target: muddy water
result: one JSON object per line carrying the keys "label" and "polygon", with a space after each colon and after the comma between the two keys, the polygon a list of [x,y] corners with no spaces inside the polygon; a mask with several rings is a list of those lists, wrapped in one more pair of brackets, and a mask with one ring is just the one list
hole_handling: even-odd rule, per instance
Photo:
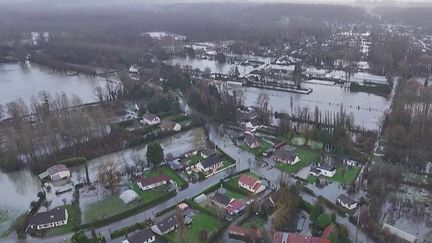
{"label": "muddy water", "polygon": [[41,91],[46,91],[52,94],[65,92],[64,93],[69,96],[76,95],[81,98],[84,103],[88,103],[97,101],[95,94],[95,89],[97,86],[106,87],[106,82],[102,77],[94,78],[84,75],[69,76],[61,73],[56,73],[49,68],[32,63],[30,64],[22,64],[14,63],[12,64],[0,64],[0,104],[5,104],[21,97],[27,104],[31,101],[31,96],[37,97]]}

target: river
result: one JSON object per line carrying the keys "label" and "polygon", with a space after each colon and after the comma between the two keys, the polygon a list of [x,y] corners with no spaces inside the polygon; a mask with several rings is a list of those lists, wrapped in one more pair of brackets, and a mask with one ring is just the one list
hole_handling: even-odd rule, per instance
{"label": "river", "polygon": [[47,67],[36,64],[10,63],[4,64],[0,63],[0,104],[4,105],[19,98],[23,99],[25,103],[29,104],[32,96],[38,97],[39,93],[42,91],[47,91],[53,95],[57,93],[64,93],[69,96],[76,95],[81,98],[84,103],[89,103],[97,101],[97,98],[95,94],[95,88],[99,86],[104,87],[106,86],[106,82],[104,78],[98,77],[94,78],[84,75],[79,75],[69,76],[62,73],[57,73]]}

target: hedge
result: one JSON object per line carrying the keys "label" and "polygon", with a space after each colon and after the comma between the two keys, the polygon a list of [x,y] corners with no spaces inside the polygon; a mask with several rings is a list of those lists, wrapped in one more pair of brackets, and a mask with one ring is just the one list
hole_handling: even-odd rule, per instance
{"label": "hedge", "polygon": [[72,167],[82,165],[86,163],[87,161],[88,160],[84,157],[74,157],[72,158],[67,159],[59,161],[58,160],[58,164],[63,164],[69,167]]}
{"label": "hedge", "polygon": [[241,188],[237,186],[234,186],[226,182],[223,182],[223,187],[231,191],[236,192],[245,196],[249,196],[252,194],[246,190]]}
{"label": "hedge", "polygon": [[206,213],[214,217],[219,218],[217,214],[213,211],[207,208],[203,207],[197,203],[190,199],[187,199],[186,202],[189,206],[198,210]]}
{"label": "hedge", "polygon": [[146,220],[146,221],[134,224],[117,230],[110,232],[110,235],[111,239],[115,239],[123,236],[132,232],[135,232],[136,230],[140,230],[152,225],[152,223],[150,220]]}
{"label": "hedge", "polygon": [[164,209],[156,213],[155,215],[158,217],[167,213],[168,212],[169,212],[175,209],[179,203],[180,204],[186,202],[184,199],[183,201],[182,201],[177,204]]}
{"label": "hedge", "polygon": [[318,199],[318,204],[320,204],[326,206],[331,209],[336,210],[336,211],[340,216],[345,217],[346,213],[349,213],[349,211],[348,211],[340,206],[339,206],[325,198],[321,196],[319,196]]}
{"label": "hedge", "polygon": [[218,183],[208,188],[194,196],[193,198],[197,197],[202,194],[208,195],[207,194],[212,192],[220,188],[221,186],[221,182]]}
{"label": "hedge", "polygon": [[149,203],[142,204],[136,207],[123,212],[94,222],[83,224],[78,228],[82,229],[86,229],[92,227],[101,227],[106,225],[123,219],[134,215],[145,210],[150,208],[175,196],[176,192],[175,191],[171,191],[171,192],[161,197],[160,197],[148,202]]}

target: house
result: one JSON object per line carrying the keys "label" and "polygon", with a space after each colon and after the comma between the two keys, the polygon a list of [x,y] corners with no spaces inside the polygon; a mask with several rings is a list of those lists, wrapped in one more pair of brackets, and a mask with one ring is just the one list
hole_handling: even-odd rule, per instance
{"label": "house", "polygon": [[275,231],[273,234],[272,241],[274,243],[331,243],[331,241],[326,238],[322,237],[307,236],[295,233],[291,233]]}
{"label": "house", "polygon": [[245,123],[245,128],[248,129],[253,132],[262,127],[262,125],[256,117],[253,118],[249,120],[249,121]]}
{"label": "house", "polygon": [[333,177],[336,173],[336,168],[332,166],[326,165],[322,165],[315,168],[320,171],[320,175],[322,175],[328,177]]}
{"label": "house", "polygon": [[179,161],[181,161],[180,158],[175,158],[177,159],[166,160],[166,161],[170,167],[171,168],[174,170],[178,171],[183,169],[186,167]]}
{"label": "house", "polygon": [[156,125],[160,123],[160,118],[157,116],[153,114],[149,113],[145,113],[143,116],[141,121],[140,122],[145,125]]}
{"label": "house", "polygon": [[244,204],[239,200],[233,199],[228,205],[226,209],[229,214],[232,215],[238,215],[244,212],[245,208],[246,208]]}
{"label": "house", "polygon": [[195,168],[201,172],[203,173],[207,173],[211,171],[213,171],[214,172],[223,167],[223,161],[220,155],[219,154],[215,154],[211,156],[202,161],[201,161],[195,165]]}
{"label": "house", "polygon": [[280,150],[276,152],[274,158],[277,162],[291,164],[289,165],[293,165],[299,162],[300,160],[300,159],[297,153],[293,151],[285,150]]}
{"label": "house", "polygon": [[312,167],[310,170],[310,175],[316,176],[320,176],[321,172],[321,171],[316,168],[318,167]]}
{"label": "house", "polygon": [[338,204],[348,209],[348,210],[352,210],[356,208],[357,206],[357,202],[352,199],[346,195],[345,194],[341,194],[337,199],[337,204]]}
{"label": "house", "polygon": [[272,157],[272,155],[275,151],[275,149],[274,148],[271,148],[267,149],[267,150],[263,152],[263,156],[267,158],[269,158],[271,155]]}
{"label": "house", "polygon": [[27,231],[30,232],[34,232],[39,230],[51,228],[59,226],[66,225],[68,222],[68,210],[63,207],[58,207],[49,211],[37,213],[29,218]]}
{"label": "house", "polygon": [[180,131],[182,127],[181,126],[179,123],[174,122],[170,120],[162,120],[160,127],[162,131]]}
{"label": "house", "polygon": [[252,176],[248,175],[241,175],[238,182],[239,187],[246,189],[248,191],[254,193],[252,194],[257,194],[265,190],[266,189],[265,186],[263,186],[261,181]]}
{"label": "house", "polygon": [[248,241],[256,241],[261,238],[261,233],[260,231],[256,229],[243,227],[234,225],[230,225],[228,228],[228,232],[229,238],[234,239],[250,242]]}
{"label": "house", "polygon": [[232,199],[225,195],[218,192],[216,192],[214,196],[213,196],[211,200],[213,204],[214,204],[220,208],[226,209],[231,201],[232,201]]}
{"label": "house", "polygon": [[122,241],[122,243],[151,243],[155,241],[156,240],[155,235],[150,229],[143,229],[134,234],[126,239],[127,240]]}
{"label": "house", "polygon": [[57,164],[49,168],[48,169],[47,171],[51,180],[60,180],[70,178],[71,174],[70,175],[70,170],[65,165],[61,164]]}
{"label": "house", "polygon": [[[164,235],[169,233],[175,230],[178,226],[180,222],[179,221],[176,214],[174,214],[170,216],[165,218],[158,223],[152,226],[151,229],[153,232],[159,235]],[[184,215],[182,215],[182,219],[184,224],[188,225],[188,224],[192,223],[192,219],[188,217],[189,218],[184,218]]]}
{"label": "house", "polygon": [[139,71],[139,66],[137,65],[132,65],[131,67],[130,65],[129,72],[132,73],[138,73]]}
{"label": "house", "polygon": [[211,156],[216,154],[216,150],[208,148],[204,150],[203,149],[200,153],[200,156],[205,159],[209,157],[211,157]]}
{"label": "house", "polygon": [[141,190],[145,191],[146,190],[152,189],[166,184],[170,182],[171,178],[167,176],[163,175],[159,175],[161,176],[145,177],[147,178],[141,177],[139,177],[137,181],[137,184]]}
{"label": "house", "polygon": [[273,147],[276,151],[277,150],[284,146],[286,143],[284,142],[279,142],[281,143],[274,144]]}
{"label": "house", "polygon": [[247,132],[245,134],[244,141],[248,147],[253,148],[257,148],[261,146],[260,140],[255,136],[251,133]]}
{"label": "house", "polygon": [[359,166],[359,163],[357,161],[349,159],[343,159],[342,161],[345,165],[354,167]]}

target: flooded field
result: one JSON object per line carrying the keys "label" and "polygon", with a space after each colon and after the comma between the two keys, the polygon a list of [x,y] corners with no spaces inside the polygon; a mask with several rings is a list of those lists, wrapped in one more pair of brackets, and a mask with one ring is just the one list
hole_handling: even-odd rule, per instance
{"label": "flooded field", "polygon": [[[212,73],[228,74],[231,68],[236,66],[235,64],[223,63],[221,63],[215,60],[198,59],[188,58],[174,58],[170,60],[169,59],[168,64],[175,65],[177,64],[183,67],[187,65],[192,66],[193,69],[199,69],[203,72],[207,67],[210,68]],[[242,65],[238,65],[238,68],[241,76],[242,76],[251,72],[254,68],[253,66],[249,65],[244,66]]]}
{"label": "flooded field", "polygon": [[95,88],[98,86],[105,87],[106,83],[105,79],[99,77],[97,78],[92,78],[88,76],[82,75],[69,76],[61,73],[55,73],[52,69],[35,64],[23,64],[14,63],[10,64],[0,64],[0,104],[5,104],[21,97],[27,104],[31,101],[31,96],[37,97],[41,91],[46,91],[52,94],[64,92],[68,96],[76,95],[81,98],[84,103],[88,103],[96,101]]}
{"label": "flooded field", "polygon": [[37,193],[42,190],[40,185],[40,181],[28,170],[21,170],[21,171],[9,173],[4,173],[0,171],[0,208],[0,236],[4,235],[8,230],[18,216],[26,212],[30,207],[30,202],[37,200]]}
{"label": "flooded field", "polygon": [[377,129],[380,120],[384,113],[391,106],[391,98],[387,98],[368,93],[352,92],[348,89],[335,85],[323,85],[315,83],[303,83],[304,87],[313,89],[313,92],[307,95],[277,91],[268,90],[256,88],[244,87],[234,84],[229,84],[229,89],[238,91],[241,90],[245,93],[245,105],[249,106],[255,104],[259,94],[264,93],[268,94],[270,100],[270,104],[273,111],[284,112],[290,113],[296,111],[298,106],[302,108],[307,107],[312,113],[316,106],[320,109],[323,114],[326,112],[339,112],[342,106],[347,113],[353,113],[355,125],[361,126],[367,129]]}

